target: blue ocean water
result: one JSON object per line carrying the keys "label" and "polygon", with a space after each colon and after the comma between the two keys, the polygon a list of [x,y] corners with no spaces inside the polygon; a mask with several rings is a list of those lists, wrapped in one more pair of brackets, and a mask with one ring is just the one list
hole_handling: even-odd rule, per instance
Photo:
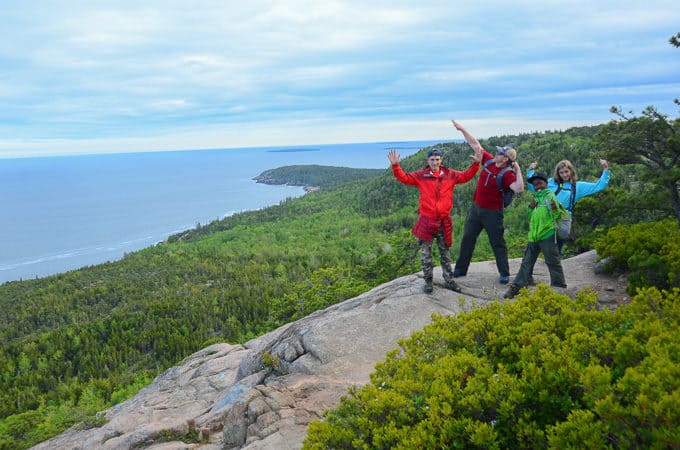
{"label": "blue ocean water", "polygon": [[4,199],[0,216],[0,282],[40,277],[119,259],[127,253],[153,245],[172,234],[242,211],[260,209],[303,194],[302,187],[274,186],[255,183],[252,179],[264,170],[292,164],[314,164],[362,168],[386,168],[390,166],[386,156],[389,148],[396,148],[402,157],[413,154],[421,148],[441,141],[414,141],[284,147],[135,153],[8,159],[0,159],[0,193]]}

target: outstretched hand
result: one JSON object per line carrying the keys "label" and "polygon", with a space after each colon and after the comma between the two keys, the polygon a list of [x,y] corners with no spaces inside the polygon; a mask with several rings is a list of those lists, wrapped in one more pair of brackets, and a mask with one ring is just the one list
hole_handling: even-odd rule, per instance
{"label": "outstretched hand", "polygon": [[[479,162],[481,162],[482,155],[483,149],[477,140],[465,130],[463,126],[457,121],[452,119],[451,121],[455,128],[461,132],[465,138],[466,142],[469,144],[475,153],[479,155]],[[477,156],[473,156],[473,160],[477,161]]]}
{"label": "outstretched hand", "polygon": [[603,169],[604,170],[608,170],[608,162],[606,160],[602,159],[600,159],[600,163]]}
{"label": "outstretched hand", "polygon": [[399,154],[397,153],[395,149],[391,149],[388,153],[388,158],[391,164],[396,164],[399,162],[400,158]]}
{"label": "outstretched hand", "polygon": [[533,162],[528,166],[528,170],[533,170],[538,166],[538,162],[535,161]]}

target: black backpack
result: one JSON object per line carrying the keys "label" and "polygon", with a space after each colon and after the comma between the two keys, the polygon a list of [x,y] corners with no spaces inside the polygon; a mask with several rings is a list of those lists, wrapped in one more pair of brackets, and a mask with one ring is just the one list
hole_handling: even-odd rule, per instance
{"label": "black backpack", "polygon": [[[504,189],[502,181],[504,176],[507,171],[511,171],[515,173],[511,167],[506,167],[501,170],[496,176],[487,167],[495,162],[493,159],[490,159],[485,162],[482,169],[490,175],[488,176],[496,178],[497,185],[502,194],[503,200],[503,208],[509,206],[514,198],[515,192],[511,189]],[[488,177],[487,180],[488,183]]]}

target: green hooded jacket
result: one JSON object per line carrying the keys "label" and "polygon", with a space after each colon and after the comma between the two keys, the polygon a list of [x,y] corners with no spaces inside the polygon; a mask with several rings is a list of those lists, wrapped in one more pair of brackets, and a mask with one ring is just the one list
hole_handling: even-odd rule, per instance
{"label": "green hooded jacket", "polygon": [[[532,209],[528,206],[530,219],[528,238],[529,242],[538,242],[554,235],[555,231],[555,221],[559,220],[562,216],[559,206],[559,202],[556,197],[553,191],[547,188],[540,191],[532,193],[537,204],[536,208]],[[551,200],[554,200],[557,207],[556,211],[551,210]]]}

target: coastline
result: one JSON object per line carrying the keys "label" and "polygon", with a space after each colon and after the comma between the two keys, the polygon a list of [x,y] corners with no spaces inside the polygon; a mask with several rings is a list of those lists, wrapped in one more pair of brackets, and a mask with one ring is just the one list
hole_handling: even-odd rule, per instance
{"label": "coastline", "polygon": [[[384,143],[324,144],[313,148],[262,148],[126,153],[0,160],[0,189],[8,200],[0,217],[0,283],[44,277],[118,260],[128,254],[156,244],[175,234],[240,212],[260,209],[277,204],[283,200],[327,188],[320,180],[295,183],[253,183],[253,177],[271,168],[308,164],[311,158],[320,167],[383,168],[387,167]],[[419,141],[412,144],[413,153],[435,141]]]}

